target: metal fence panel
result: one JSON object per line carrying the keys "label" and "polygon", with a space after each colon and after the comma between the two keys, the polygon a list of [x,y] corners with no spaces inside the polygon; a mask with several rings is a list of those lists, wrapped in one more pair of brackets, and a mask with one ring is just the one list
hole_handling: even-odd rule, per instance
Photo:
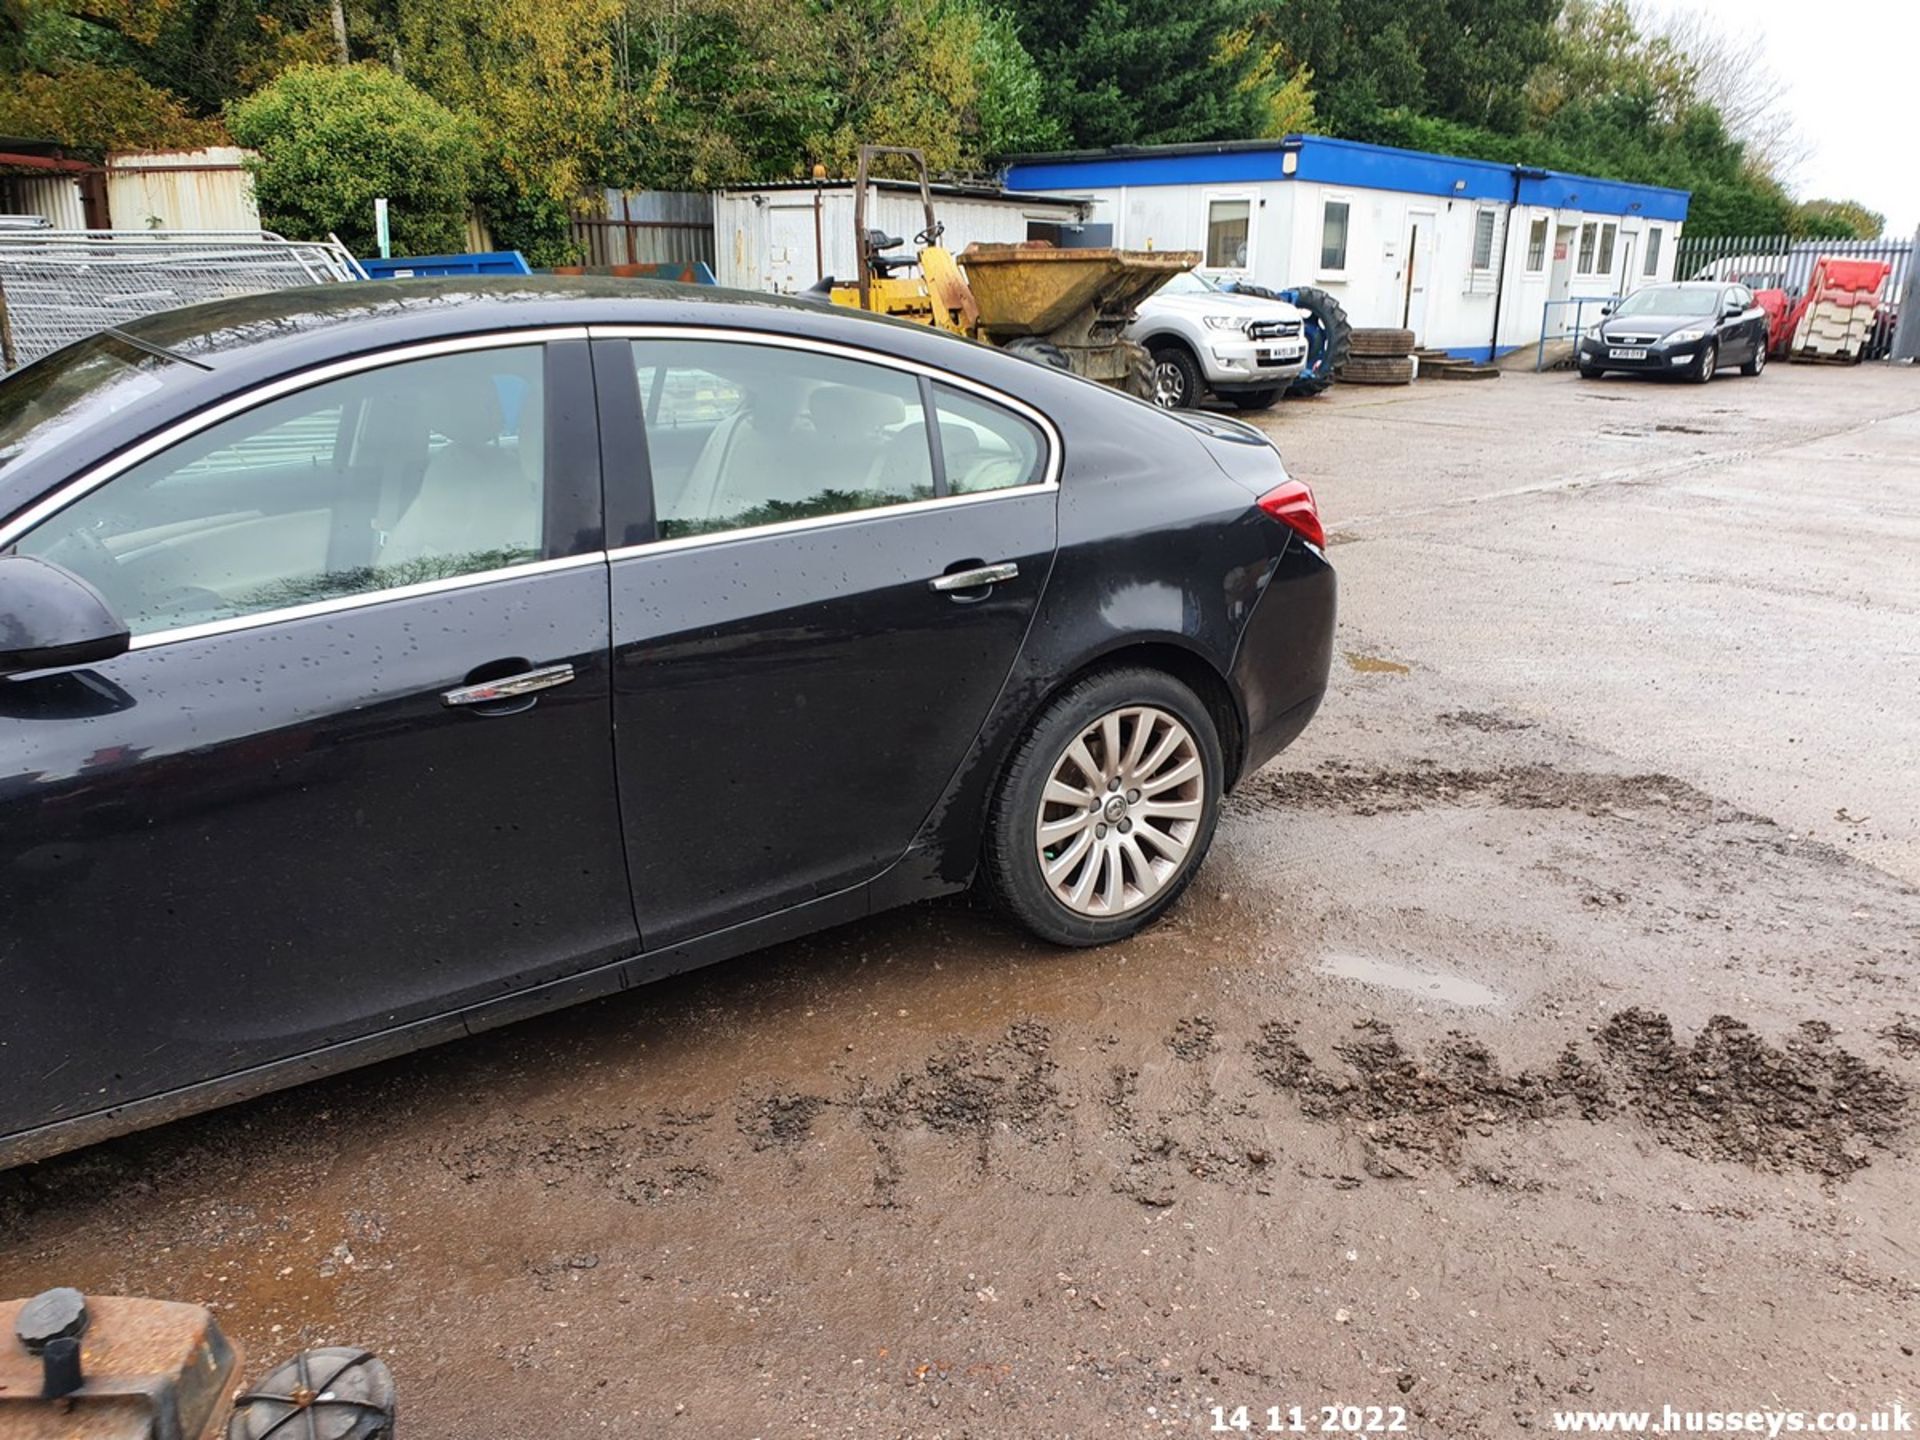
{"label": "metal fence panel", "polygon": [[1913,271],[1914,240],[1867,240],[1797,238],[1785,235],[1708,237],[1683,234],[1679,248],[1675,279],[1720,280],[1744,284],[1754,289],[1780,289],[1796,300],[1806,293],[1816,264],[1822,258],[1878,260],[1891,266],[1882,304],[1865,351],[1866,358],[1884,358],[1891,352],[1904,294]]}
{"label": "metal fence panel", "polygon": [[0,307],[4,307],[11,352],[0,356],[0,369],[13,369],[98,331],[150,313],[232,296],[365,278],[351,254],[337,242],[293,242],[266,232],[106,231],[0,230]]}

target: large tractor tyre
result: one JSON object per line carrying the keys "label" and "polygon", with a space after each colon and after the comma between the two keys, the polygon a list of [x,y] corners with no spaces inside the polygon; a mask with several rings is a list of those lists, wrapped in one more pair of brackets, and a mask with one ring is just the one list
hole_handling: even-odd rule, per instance
{"label": "large tractor tyre", "polygon": [[1355,356],[1342,367],[1339,378],[1342,383],[1381,385],[1404,385],[1413,382],[1415,370],[1412,359],[1405,356],[1396,358],[1363,356]]}
{"label": "large tractor tyre", "polygon": [[1258,411],[1271,408],[1279,399],[1282,393],[1281,387],[1272,387],[1259,390],[1235,393],[1224,397],[1236,409],[1242,411]]}
{"label": "large tractor tyre", "polygon": [[1192,409],[1198,405],[1206,392],[1205,381],[1197,361],[1184,345],[1174,342],[1155,347],[1152,354],[1153,372],[1153,386],[1150,398],[1152,403],[1163,409],[1176,410]]}
{"label": "large tractor tyre", "polygon": [[1360,328],[1352,331],[1350,344],[1351,356],[1358,357],[1403,358],[1411,353],[1415,347],[1415,338],[1411,330],[1397,328]]}
{"label": "large tractor tyre", "polygon": [[1334,383],[1336,370],[1347,362],[1351,352],[1352,327],[1338,299],[1326,291],[1313,287],[1302,287],[1280,293],[1277,297],[1309,313],[1306,330],[1308,342],[1307,364],[1287,388],[1288,395],[1309,396],[1320,394]]}
{"label": "large tractor tyre", "polygon": [[1071,362],[1066,352],[1058,346],[1037,337],[1023,336],[1009,341],[1003,348],[1008,353],[1037,364],[1065,371],[1071,371]]}

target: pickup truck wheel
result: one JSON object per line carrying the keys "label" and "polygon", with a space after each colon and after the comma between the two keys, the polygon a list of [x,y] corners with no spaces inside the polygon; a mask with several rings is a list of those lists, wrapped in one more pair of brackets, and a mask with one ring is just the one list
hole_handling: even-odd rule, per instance
{"label": "pickup truck wheel", "polygon": [[1167,345],[1153,350],[1154,386],[1152,402],[1163,409],[1187,409],[1195,407],[1204,391],[1204,381],[1196,361],[1183,346]]}

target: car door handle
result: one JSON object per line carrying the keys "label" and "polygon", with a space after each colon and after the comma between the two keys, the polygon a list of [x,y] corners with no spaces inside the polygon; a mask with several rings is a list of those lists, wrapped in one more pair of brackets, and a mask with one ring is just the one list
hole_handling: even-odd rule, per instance
{"label": "car door handle", "polygon": [[507,701],[572,682],[576,676],[571,664],[562,663],[537,668],[517,674],[467,685],[443,692],[443,703],[450,707],[482,705]]}
{"label": "car door handle", "polygon": [[929,580],[930,588],[937,592],[944,593],[973,589],[1016,578],[1019,572],[1017,562],[1002,562],[942,575]]}

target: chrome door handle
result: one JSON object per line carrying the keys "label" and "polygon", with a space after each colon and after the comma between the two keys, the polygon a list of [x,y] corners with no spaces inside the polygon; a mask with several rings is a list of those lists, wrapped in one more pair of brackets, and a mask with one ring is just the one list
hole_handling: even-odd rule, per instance
{"label": "chrome door handle", "polygon": [[1018,564],[1011,562],[1002,562],[935,577],[928,583],[934,591],[944,593],[981,587],[1018,577]]}
{"label": "chrome door handle", "polygon": [[510,676],[460,687],[443,693],[443,703],[450,707],[486,704],[512,699],[572,682],[576,676],[571,664],[563,663],[538,668]]}

